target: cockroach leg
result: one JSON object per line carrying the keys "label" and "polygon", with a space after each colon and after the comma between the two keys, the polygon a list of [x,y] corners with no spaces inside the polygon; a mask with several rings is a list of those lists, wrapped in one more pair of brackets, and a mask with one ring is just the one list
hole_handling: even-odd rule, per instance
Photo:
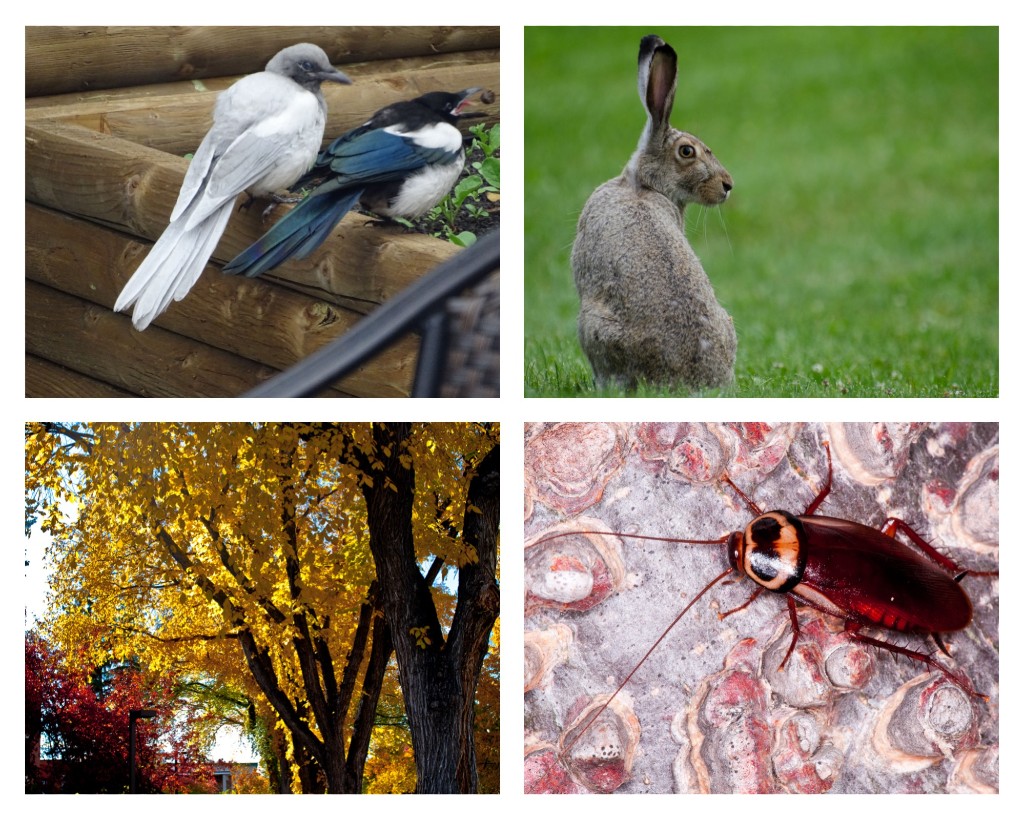
{"label": "cockroach leg", "polygon": [[822,444],[826,452],[828,469],[825,483],[815,498],[805,510],[804,515],[813,515],[818,507],[829,494],[831,492],[833,473],[830,445],[828,441],[823,441]]}
{"label": "cockroach leg", "polygon": [[[818,493],[805,510],[804,515],[813,515],[819,506],[830,493],[832,487],[833,471],[830,447],[828,441],[823,441],[822,444],[826,452],[827,460],[827,476],[824,484]],[[722,481],[732,488],[735,493],[739,496],[756,516],[762,515],[764,511],[739,487],[734,483],[728,475],[722,475]]]}
{"label": "cockroach leg", "polygon": [[780,671],[784,668],[790,657],[794,649],[798,639],[800,630],[795,601],[791,595],[786,597],[791,623],[792,638],[788,649],[782,661],[778,667]]}
{"label": "cockroach leg", "polygon": [[961,568],[951,559],[943,555],[921,536],[906,522],[899,518],[889,517],[880,530],[889,537],[894,537],[897,531],[902,533],[914,543],[923,553],[937,564],[943,567],[953,574],[960,572]]}
{"label": "cockroach leg", "polygon": [[911,541],[929,558],[953,574],[956,581],[960,581],[964,576],[968,575],[986,577],[998,576],[998,571],[985,571],[966,569],[961,568],[956,562],[939,552],[907,523],[899,518],[889,517],[880,530],[889,537],[895,537],[896,532],[902,533]]}
{"label": "cockroach leg", "polygon": [[868,636],[860,633],[864,625],[855,621],[846,621],[846,631],[853,640],[911,658],[928,666],[939,672],[969,695],[988,701],[988,697],[976,691],[962,673],[952,670],[937,660],[931,655],[919,652]]}
{"label": "cockroach leg", "polygon": [[727,617],[745,609],[765,591],[765,588],[758,586],[755,590],[745,602],[739,606],[718,615],[719,620],[723,620]]}
{"label": "cockroach leg", "polygon": [[756,516],[759,516],[764,512],[745,492],[734,483],[728,475],[722,475],[722,481],[730,486],[733,490],[747,505]]}

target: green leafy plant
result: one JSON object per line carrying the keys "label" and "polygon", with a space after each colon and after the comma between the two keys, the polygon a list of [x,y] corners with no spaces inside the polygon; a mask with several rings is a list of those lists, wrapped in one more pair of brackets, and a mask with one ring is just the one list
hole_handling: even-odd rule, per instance
{"label": "green leafy plant", "polygon": [[474,135],[474,147],[478,147],[484,153],[485,157],[489,158],[495,155],[500,148],[500,123],[497,123],[489,128],[484,124],[479,124],[469,128],[470,133]]}
{"label": "green leafy plant", "polygon": [[472,220],[488,220],[491,215],[486,206],[486,200],[497,201],[500,197],[500,123],[489,127],[483,124],[473,126],[469,129],[474,137],[469,149],[469,156],[482,154],[483,158],[469,163],[465,175],[458,182],[449,196],[435,207],[428,216],[429,221],[441,224],[435,235],[466,248],[477,240],[476,231],[458,227],[463,212]]}

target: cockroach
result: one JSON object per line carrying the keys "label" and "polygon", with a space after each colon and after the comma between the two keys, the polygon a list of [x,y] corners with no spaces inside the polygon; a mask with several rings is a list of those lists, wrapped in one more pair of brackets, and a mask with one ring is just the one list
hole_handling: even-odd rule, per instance
{"label": "cockroach", "polygon": [[[666,538],[615,532],[591,533],[635,539],[724,546],[730,566],[699,591],[660,635],[600,709],[565,742],[561,750],[563,758],[609,706],[686,613],[710,590],[733,574],[749,577],[758,586],[743,604],[718,615],[722,619],[745,609],[766,590],[785,595],[793,637],[779,667],[787,664],[799,638],[798,604],[844,619],[846,632],[852,640],[901,655],[932,668],[972,697],[988,700],[965,676],[929,654],[861,633],[868,628],[930,636],[942,654],[949,654],[939,634],[964,630],[972,620],[973,605],[960,583],[966,575],[995,576],[998,572],[965,570],[939,552],[903,520],[890,516],[879,530],[853,521],[815,514],[832,489],[833,472],[830,445],[826,440],[827,476],[823,486],[800,516],[781,510],[764,511],[725,474],[721,478],[755,515],[746,528],[715,539]],[[543,541],[584,532],[562,532]],[[898,533],[910,542],[897,540]]]}

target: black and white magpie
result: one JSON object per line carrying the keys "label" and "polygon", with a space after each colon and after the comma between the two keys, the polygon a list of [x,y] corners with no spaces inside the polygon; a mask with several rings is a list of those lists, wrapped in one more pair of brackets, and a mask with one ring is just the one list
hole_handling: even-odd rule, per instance
{"label": "black and white magpie", "polygon": [[379,110],[366,123],[338,137],[321,153],[312,169],[291,188],[295,191],[314,184],[310,194],[253,244],[222,268],[227,273],[256,277],[292,257],[302,259],[318,247],[355,203],[381,216],[411,219],[424,215],[450,192],[464,167],[463,136],[456,126],[458,119],[482,115],[462,111],[472,95],[483,90],[475,86],[455,93],[431,92],[414,99],[393,104]]}

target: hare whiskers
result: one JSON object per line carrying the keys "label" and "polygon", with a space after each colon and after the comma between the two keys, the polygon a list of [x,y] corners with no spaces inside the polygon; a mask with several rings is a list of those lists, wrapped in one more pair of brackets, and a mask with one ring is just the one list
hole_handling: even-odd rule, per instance
{"label": "hare whiskers", "polygon": [[734,249],[731,242],[731,238],[729,234],[727,224],[723,212],[720,208],[717,212],[723,231],[723,233],[726,239],[728,248],[730,252],[730,256],[734,256]]}

